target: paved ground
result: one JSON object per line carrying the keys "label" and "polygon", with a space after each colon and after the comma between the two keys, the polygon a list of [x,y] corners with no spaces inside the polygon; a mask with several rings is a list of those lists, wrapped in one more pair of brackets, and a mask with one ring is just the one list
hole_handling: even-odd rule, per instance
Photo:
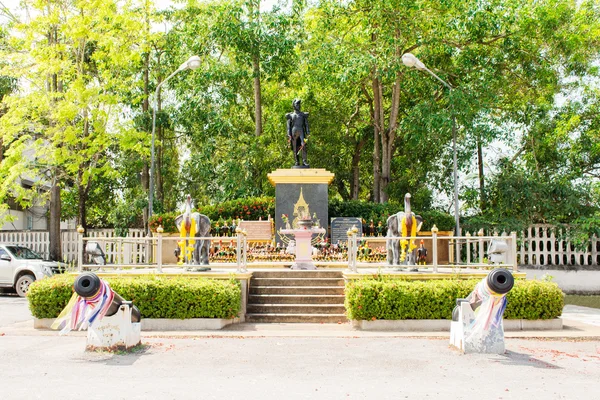
{"label": "paved ground", "polygon": [[[385,335],[376,337],[334,326],[313,326],[310,334],[293,325],[271,326],[258,325],[195,337],[184,333],[160,337],[144,336],[145,348],[134,354],[86,353],[83,333],[60,337],[54,332],[42,332],[31,329],[30,316],[24,301],[16,297],[0,295],[0,399],[11,399],[308,399],[591,399],[600,398],[597,387],[600,380],[600,340],[578,339],[507,339],[507,353],[503,355],[462,355],[451,349],[446,338],[396,337]],[[594,325],[588,324],[584,314],[590,313],[592,320],[600,315],[586,310],[576,310],[582,320],[577,323],[581,332]],[[341,337],[330,337],[327,332],[341,332]]]}
{"label": "paved ground", "polygon": [[9,326],[14,323],[28,320],[32,318],[32,317],[27,305],[27,299],[18,297],[16,294],[0,293],[0,327]]}
{"label": "paved ground", "polygon": [[448,347],[446,340],[397,338],[210,338],[188,339],[146,339],[147,348],[138,354],[122,355],[83,352],[85,338],[79,337],[0,337],[0,367],[3,383],[0,390],[4,399],[265,399],[484,399],[594,399],[600,380],[600,347],[597,342],[544,342],[510,339],[506,355],[459,355]]}

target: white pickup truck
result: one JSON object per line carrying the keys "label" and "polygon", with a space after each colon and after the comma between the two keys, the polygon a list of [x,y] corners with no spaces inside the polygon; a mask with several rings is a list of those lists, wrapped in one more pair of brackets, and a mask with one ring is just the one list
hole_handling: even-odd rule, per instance
{"label": "white pickup truck", "polygon": [[65,264],[45,260],[39,255],[28,248],[23,246],[8,244],[0,244],[0,287],[14,288],[19,296],[24,297],[26,294],[30,284],[36,280],[51,276],[57,273],[64,271]]}

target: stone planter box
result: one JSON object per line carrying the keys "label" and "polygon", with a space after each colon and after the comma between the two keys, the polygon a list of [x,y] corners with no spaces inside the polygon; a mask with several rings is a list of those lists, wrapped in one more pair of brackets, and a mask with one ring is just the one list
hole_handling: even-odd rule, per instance
{"label": "stone planter box", "polygon": [[[376,320],[372,321],[362,320],[352,320],[353,328],[368,331],[377,331],[428,332],[446,332],[450,331],[450,320]],[[509,320],[505,319],[503,322],[505,331],[536,330],[561,330],[564,326],[561,318],[547,320]]]}
{"label": "stone planter box", "polygon": [[[141,331],[185,331],[208,330],[219,330],[230,324],[239,323],[239,319],[199,318],[179,320],[181,319],[158,319],[149,318],[140,320],[142,321]],[[50,329],[54,319],[36,319],[34,321],[34,329]]]}

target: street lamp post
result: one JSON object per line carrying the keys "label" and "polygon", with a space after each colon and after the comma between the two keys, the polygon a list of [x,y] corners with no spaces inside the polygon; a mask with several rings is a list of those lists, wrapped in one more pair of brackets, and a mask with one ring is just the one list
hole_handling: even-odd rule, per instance
{"label": "street lamp post", "polygon": [[169,80],[178,73],[184,70],[189,69],[194,70],[199,68],[201,64],[201,59],[197,56],[191,56],[187,61],[180,65],[181,66],[164,80],[158,84],[155,91],[155,95],[153,105],[152,133],[151,136],[151,158],[149,182],[148,214],[148,221],[153,213],[154,178],[155,152],[155,141],[156,119],[156,111],[159,92],[162,86]]}
{"label": "street lamp post", "polygon": [[[460,235],[458,192],[457,163],[456,136],[456,117],[453,109],[452,117],[453,145],[453,169],[454,191],[455,217],[455,237]],[[454,88],[450,84],[443,80],[433,72],[426,67],[417,57],[410,53],[407,53],[402,56],[402,61],[404,65],[428,72],[428,73],[434,77],[452,92]],[[456,255],[457,261],[459,256],[458,249],[458,243],[457,241],[456,250]]]}

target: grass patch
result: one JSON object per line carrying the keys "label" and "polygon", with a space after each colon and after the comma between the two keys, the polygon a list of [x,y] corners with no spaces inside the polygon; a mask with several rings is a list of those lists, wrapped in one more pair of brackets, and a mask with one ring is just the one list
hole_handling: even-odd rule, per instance
{"label": "grass patch", "polygon": [[574,305],[587,307],[596,308],[600,309],[600,295],[565,295],[565,305]]}

